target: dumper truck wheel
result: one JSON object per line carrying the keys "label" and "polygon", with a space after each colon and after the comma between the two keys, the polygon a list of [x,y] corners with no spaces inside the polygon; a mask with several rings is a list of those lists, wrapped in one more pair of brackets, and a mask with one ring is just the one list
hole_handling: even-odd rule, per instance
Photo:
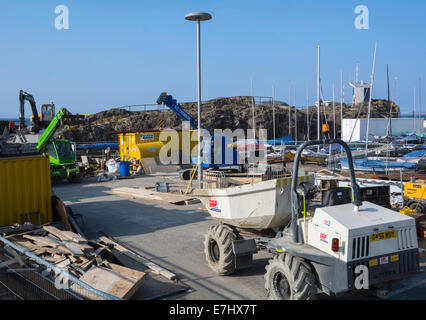
{"label": "dumper truck wheel", "polygon": [[315,278],[309,265],[300,258],[287,254],[278,254],[271,259],[266,267],[265,282],[266,295],[269,300],[310,300],[314,299],[317,288],[315,284]]}
{"label": "dumper truck wheel", "polygon": [[409,205],[409,209],[416,210],[416,213],[425,213],[423,204],[421,203],[414,202]]}
{"label": "dumper truck wheel", "polygon": [[77,173],[70,175],[70,177],[68,179],[69,182],[72,183],[81,183],[83,180],[85,175],[83,174],[85,173]]}
{"label": "dumper truck wheel", "polygon": [[237,239],[237,236],[230,226],[220,224],[210,228],[206,235],[204,244],[205,250],[205,258],[210,268],[216,273],[220,275],[230,275],[236,270],[235,261],[235,257],[232,246],[232,242]]}

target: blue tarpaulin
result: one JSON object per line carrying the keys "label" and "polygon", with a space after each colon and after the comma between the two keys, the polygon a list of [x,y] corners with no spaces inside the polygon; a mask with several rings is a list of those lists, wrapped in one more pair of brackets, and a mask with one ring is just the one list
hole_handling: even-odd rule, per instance
{"label": "blue tarpaulin", "polygon": [[287,137],[283,137],[275,139],[274,139],[267,141],[267,144],[272,145],[279,145],[283,144],[288,145],[294,145],[295,143],[295,141],[289,136],[285,136]]}
{"label": "blue tarpaulin", "polygon": [[426,155],[426,149],[422,149],[424,150],[421,150],[409,153],[403,156],[405,158],[411,158],[424,157],[422,156]]}
{"label": "blue tarpaulin", "polygon": [[[417,168],[417,163],[398,161],[372,160],[369,160],[366,158],[363,159],[353,159],[354,169],[357,170],[378,170],[401,168],[401,169],[416,170]],[[346,158],[341,161],[342,168],[348,168],[348,162]]]}
{"label": "blue tarpaulin", "polygon": [[103,143],[99,144],[94,144],[78,145],[76,146],[77,150],[94,149],[108,149],[106,148],[115,149],[119,149],[119,144],[117,143]]}
{"label": "blue tarpaulin", "polygon": [[420,139],[420,137],[419,136],[415,134],[411,134],[411,135],[395,141],[397,143],[417,143]]}

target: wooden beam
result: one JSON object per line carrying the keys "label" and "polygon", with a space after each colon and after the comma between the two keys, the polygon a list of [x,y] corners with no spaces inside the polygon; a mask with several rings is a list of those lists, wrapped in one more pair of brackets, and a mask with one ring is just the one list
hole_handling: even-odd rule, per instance
{"label": "wooden beam", "polygon": [[102,235],[98,240],[108,245],[112,246],[111,252],[120,260],[118,255],[122,254],[146,266],[153,271],[158,274],[160,274],[170,280],[174,280],[177,276],[175,274],[154,263],[143,257],[127,249],[116,242]]}

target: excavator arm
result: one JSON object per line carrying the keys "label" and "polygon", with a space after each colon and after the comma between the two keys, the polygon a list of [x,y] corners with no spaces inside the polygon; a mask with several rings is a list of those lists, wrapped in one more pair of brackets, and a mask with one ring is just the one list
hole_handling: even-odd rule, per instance
{"label": "excavator arm", "polygon": [[178,115],[182,120],[187,121],[189,122],[192,129],[196,129],[198,128],[197,121],[190,116],[183,108],[171,95],[167,95],[167,93],[163,91],[157,100],[157,104],[164,104],[170,109]]}
{"label": "excavator arm", "polygon": [[22,130],[25,126],[25,101],[27,101],[30,103],[33,115],[35,127],[39,127],[40,123],[40,120],[36,105],[36,103],[34,97],[30,94],[21,90],[20,91],[19,95],[20,105],[20,127]]}
{"label": "excavator arm", "polygon": [[85,122],[83,115],[76,114],[76,115],[71,114],[66,108],[61,108],[57,114],[54,117],[40,138],[39,137],[37,148],[40,152],[44,152],[46,147],[48,143],[52,138],[57,130],[59,128],[65,125],[73,125],[80,124]]}
{"label": "excavator arm", "polygon": [[71,115],[69,111],[65,108],[61,108],[60,110],[52,120],[40,138],[39,137],[37,148],[39,151],[44,152],[48,142],[53,136],[59,127],[61,127],[63,123],[63,118],[66,116]]}

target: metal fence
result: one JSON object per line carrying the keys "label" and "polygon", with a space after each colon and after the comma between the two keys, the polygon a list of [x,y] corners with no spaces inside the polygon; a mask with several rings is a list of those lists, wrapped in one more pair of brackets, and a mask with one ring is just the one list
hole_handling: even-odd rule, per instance
{"label": "metal fence", "polygon": [[238,174],[228,173],[221,171],[203,171],[203,182],[206,187],[210,189],[215,188],[225,188],[229,187],[234,184],[236,180],[241,179],[246,182],[241,182],[242,184],[247,183],[251,183],[270,180],[277,179],[289,176],[289,172],[286,171],[285,167],[279,167],[275,165],[267,164],[260,164],[256,165],[248,165],[246,174]]}

